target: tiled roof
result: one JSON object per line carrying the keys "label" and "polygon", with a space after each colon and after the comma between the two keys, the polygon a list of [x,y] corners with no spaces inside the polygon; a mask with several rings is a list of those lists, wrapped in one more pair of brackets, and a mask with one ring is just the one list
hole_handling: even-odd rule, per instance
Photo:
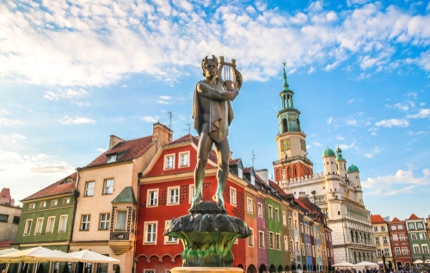
{"label": "tiled roof", "polygon": [[107,155],[116,154],[119,156],[115,162],[121,162],[130,160],[136,158],[140,156],[145,152],[154,144],[152,141],[152,135],[132,140],[121,142],[117,144],[113,147],[102,154],[86,166],[87,167],[102,165],[106,164],[107,159]]}
{"label": "tiled roof", "polygon": [[311,212],[312,214],[321,213],[321,209],[316,205],[310,201],[307,197],[298,197],[299,201],[303,203]]}
{"label": "tiled roof", "polygon": [[230,166],[234,165],[237,165],[241,159],[242,158],[239,158],[235,159],[230,159],[229,164]]}
{"label": "tiled roof", "polygon": [[416,219],[421,219],[413,213],[412,213],[410,217],[409,216],[409,220]]}
{"label": "tiled roof", "polygon": [[181,143],[186,142],[193,142],[197,147],[199,140],[199,138],[191,135],[192,134],[188,134],[184,136],[183,136],[168,144],[169,145]]}
{"label": "tiled roof", "polygon": [[381,215],[377,214],[373,215],[371,215],[371,222],[372,224],[381,223],[386,223],[386,222]]}
{"label": "tiled roof", "polygon": [[402,221],[397,218],[397,217],[393,217],[395,218],[390,222],[404,222]]}
{"label": "tiled roof", "polygon": [[282,188],[275,182],[269,179],[268,182],[269,180],[269,185],[273,188],[279,192],[279,194],[285,197],[286,197],[286,194]]}
{"label": "tiled roof", "polygon": [[[22,200],[20,201],[26,201],[39,198],[53,196],[61,194],[72,193],[72,192],[75,188],[75,184],[77,176],[76,172],[54,183],[35,193],[29,196]],[[65,183],[64,183],[68,177],[72,178],[73,182]]]}
{"label": "tiled roof", "polygon": [[136,204],[137,206],[137,201],[135,198],[133,190],[131,186],[127,187],[125,187],[114,199],[111,203],[129,203]]}

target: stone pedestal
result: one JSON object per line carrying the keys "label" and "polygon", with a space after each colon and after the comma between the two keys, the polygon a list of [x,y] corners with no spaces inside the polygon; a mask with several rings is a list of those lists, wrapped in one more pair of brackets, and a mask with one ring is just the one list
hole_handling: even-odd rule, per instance
{"label": "stone pedestal", "polygon": [[229,267],[176,267],[172,269],[169,271],[172,273],[242,273],[245,271],[241,268]]}
{"label": "stone pedestal", "polygon": [[[233,260],[232,245],[237,238],[245,238],[251,235],[251,231],[247,225],[242,219],[222,213],[214,202],[201,202],[193,213],[189,215],[185,215],[170,221],[163,235],[175,237],[180,239],[184,247],[181,256],[184,267],[209,268],[231,268],[233,264]],[[201,272],[213,272],[211,271],[198,271]]]}

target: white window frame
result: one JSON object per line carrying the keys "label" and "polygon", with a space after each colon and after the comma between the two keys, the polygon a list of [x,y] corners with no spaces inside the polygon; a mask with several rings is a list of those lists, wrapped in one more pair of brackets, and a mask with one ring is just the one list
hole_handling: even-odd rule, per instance
{"label": "white window frame", "polygon": [[[179,239],[177,237],[165,236],[164,237],[164,244],[169,244],[167,245],[175,244],[179,244]],[[169,222],[171,221],[170,220],[166,220],[165,223],[165,225],[164,229],[165,231],[167,227]]]}
{"label": "white window frame", "polygon": [[397,255],[401,255],[401,251],[400,247],[395,247],[395,254]]}
{"label": "white window frame", "polygon": [[398,230],[403,230],[403,225],[398,225]]}
{"label": "white window frame", "polygon": [[[85,182],[84,195],[84,197],[89,197],[94,196],[95,188],[95,181],[87,181],[89,182]],[[92,188],[88,187],[88,185],[92,185]]]}
{"label": "white window frame", "polygon": [[[67,214],[63,215],[60,215],[59,220],[58,228],[58,232],[61,233],[66,232],[67,228],[67,224],[68,216]],[[63,225],[63,219],[66,219],[64,223],[64,227]],[[63,229],[64,228],[64,231]]]}
{"label": "white window frame", "polygon": [[33,219],[27,219],[26,222],[24,229],[24,231],[23,236],[27,236],[31,235],[31,230]]}
{"label": "white window frame", "polygon": [[103,183],[103,191],[102,195],[109,195],[113,194],[114,188],[114,179],[112,178],[107,178],[109,179],[105,179]]}
{"label": "white window frame", "polygon": [[64,198],[63,200],[63,204],[70,204],[70,198]]}
{"label": "white window frame", "polygon": [[30,205],[29,203],[29,210],[31,210],[35,209],[36,205],[35,203],[31,203]]}
{"label": "white window frame", "polygon": [[[89,214],[83,214],[81,215],[80,224],[80,229],[78,230],[83,231],[89,231],[90,227],[91,215]],[[84,227],[85,224],[85,228],[87,226],[89,227],[86,229],[82,228]],[[86,218],[84,222],[84,217]]]}
{"label": "white window frame", "polygon": [[237,192],[235,188],[230,186],[230,204],[233,206],[237,206]]}
{"label": "white window frame", "polygon": [[258,217],[262,218],[263,216],[263,205],[260,203],[257,204],[257,209]]}
{"label": "white window frame", "polygon": [[287,251],[288,251],[288,236],[284,235],[284,250]]}
{"label": "white window frame", "polygon": [[47,218],[46,233],[53,233],[54,231],[55,220],[55,216],[51,216]]}
{"label": "white window frame", "polygon": [[[117,209],[115,212],[115,226],[114,230],[117,231],[126,231],[127,229],[127,209]],[[122,229],[118,229],[118,216],[120,212],[125,214],[124,221],[124,228]]]}
{"label": "white window frame", "polygon": [[44,201],[40,203],[39,207],[42,208],[46,208],[47,204],[47,203],[48,202]]}
{"label": "white window frame", "polygon": [[281,250],[281,237],[279,233],[276,233],[275,236],[275,249],[280,250]]}
{"label": "white window frame", "polygon": [[[190,152],[188,151],[184,152],[180,152],[178,155],[178,168],[190,167]],[[185,157],[186,161],[184,163],[183,160]]]}
{"label": "white window frame", "polygon": [[398,241],[398,234],[393,234],[392,238],[394,242],[395,241]]}
{"label": "white window frame", "polygon": [[36,224],[34,234],[37,235],[42,234],[43,229],[43,225],[44,219],[42,216],[41,218],[37,218],[36,220]]}
{"label": "white window frame", "polygon": [[271,249],[275,249],[275,247],[274,242],[275,244],[274,232],[270,231],[269,232],[269,236],[268,240],[269,244],[268,248]]}
{"label": "white window frame", "polygon": [[415,244],[413,246],[414,254],[419,254],[420,253],[420,249],[419,245]]}
{"label": "white window frame", "polygon": [[[168,193],[167,205],[179,205],[180,197],[180,186],[177,186],[173,187],[168,187],[167,191]],[[176,200],[173,200],[171,199],[175,197],[174,194],[172,196],[172,191],[176,191]]]}
{"label": "white window frame", "polygon": [[412,233],[411,236],[411,240],[415,241],[416,239],[417,241],[417,235],[414,233]]}
{"label": "white window frame", "polygon": [[392,225],[394,226],[391,226],[391,230],[397,230],[397,229],[396,225]]}
{"label": "white window frame", "polygon": [[409,252],[407,247],[402,247],[402,254],[404,255],[408,255]]}
{"label": "white window frame", "polygon": [[424,254],[428,254],[429,253],[429,249],[427,244],[422,244],[421,247],[423,255]]}
{"label": "white window frame", "polygon": [[[145,222],[144,223],[144,229],[143,244],[147,244],[156,245],[157,239],[157,235],[158,221],[147,221]],[[154,238],[149,238],[152,240],[148,240],[148,227],[151,226],[151,229],[155,228],[155,231],[151,231],[151,234],[153,234]]]}
{"label": "white window frame", "polygon": [[404,234],[400,234],[399,238],[400,236],[400,241],[405,241],[405,235]]}
{"label": "white window frame", "polygon": [[269,219],[273,219],[273,207],[270,205],[268,205],[268,213]]}
{"label": "white window frame", "polygon": [[257,234],[259,234],[258,238],[259,248],[265,249],[265,240],[264,231],[259,231],[259,233]]}
{"label": "white window frame", "polygon": [[[158,188],[156,189],[148,189],[147,192],[147,207],[158,207],[159,203],[159,190]],[[156,195],[157,195],[155,200],[156,200],[155,204],[150,204],[152,203],[151,200],[152,200],[151,197],[151,193],[156,193]]]}
{"label": "white window frame", "polygon": [[280,218],[279,220],[279,210],[280,209],[276,208],[274,210],[274,217],[275,221],[279,222]]}
{"label": "white window frame", "polygon": [[189,202],[191,205],[195,192],[195,186],[194,184],[190,184],[189,187]]}
{"label": "white window frame", "polygon": [[100,213],[99,216],[99,223],[98,230],[109,230],[110,226],[110,213]]}
{"label": "white window frame", "polygon": [[172,154],[166,154],[164,157],[164,164],[163,169],[166,170],[173,170],[175,167],[175,155],[174,153]]}
{"label": "white window frame", "polygon": [[253,214],[253,199],[249,197],[247,197],[247,213],[249,214]]}
{"label": "white window frame", "polygon": [[54,199],[56,200],[52,200],[51,203],[51,208],[53,206],[57,206],[58,204],[58,199]]}
{"label": "white window frame", "polygon": [[248,238],[248,247],[254,247],[255,243],[254,230],[253,228],[249,228],[251,232],[251,234]]}
{"label": "white window frame", "polygon": [[282,211],[282,216],[283,226],[287,226],[287,221],[286,212],[284,211]]}

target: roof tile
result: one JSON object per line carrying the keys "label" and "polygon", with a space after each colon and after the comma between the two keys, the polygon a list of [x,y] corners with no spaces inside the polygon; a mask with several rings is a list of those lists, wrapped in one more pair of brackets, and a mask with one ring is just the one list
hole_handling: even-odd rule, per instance
{"label": "roof tile", "polygon": [[[63,178],[56,182],[33,194],[27,197],[20,201],[26,201],[39,198],[52,196],[61,194],[72,193],[75,188],[75,184],[77,176],[76,172],[64,178]],[[68,177],[72,178],[73,181],[68,183],[64,183]]]}

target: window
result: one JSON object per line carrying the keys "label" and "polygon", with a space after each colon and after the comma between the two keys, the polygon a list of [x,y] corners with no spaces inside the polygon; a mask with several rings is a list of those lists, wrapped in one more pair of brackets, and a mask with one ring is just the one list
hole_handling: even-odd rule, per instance
{"label": "window", "polygon": [[46,208],[46,201],[42,202],[40,204],[40,208]]}
{"label": "window", "polygon": [[284,236],[284,250],[287,251],[288,251],[288,237],[286,236]]}
{"label": "window", "polygon": [[232,187],[230,187],[230,204],[234,206],[236,206],[236,189]]}
{"label": "window", "polygon": [[404,234],[400,234],[400,239],[401,241],[405,241],[405,235]]}
{"label": "window", "polygon": [[305,250],[303,242],[301,245],[301,254],[304,255],[305,255]]}
{"label": "window", "polygon": [[269,249],[273,249],[274,247],[274,234],[273,232],[269,232]]}
{"label": "window", "polygon": [[248,246],[253,247],[254,245],[254,230],[251,228],[250,227],[251,234],[252,235],[248,236]]}
{"label": "window", "polygon": [[103,194],[104,195],[112,194],[113,193],[114,179],[107,179],[104,181]]}
{"label": "window", "polygon": [[259,232],[259,248],[265,248],[264,239],[264,232],[260,231]]}
{"label": "window", "polygon": [[148,190],[147,199],[147,207],[154,207],[158,206],[158,189],[154,189],[156,190]]}
{"label": "window", "polygon": [[420,253],[419,246],[420,245],[413,245],[414,253],[415,254]]}
{"label": "window", "polygon": [[417,222],[417,229],[423,229],[423,225],[420,221],[418,224]]}
{"label": "window", "polygon": [[144,269],[144,273],[155,273],[155,270],[151,269]]}
{"label": "window", "polygon": [[294,229],[297,230],[298,230],[298,224],[297,220],[294,220]]}
{"label": "window", "polygon": [[262,204],[260,203],[258,203],[258,217],[263,217],[263,211]]}
{"label": "window", "polygon": [[391,226],[392,231],[393,230],[397,230],[397,228],[394,224],[393,226]]}
{"label": "window", "polygon": [[149,244],[154,244],[156,243],[157,227],[157,222],[145,222],[145,226],[144,230],[145,232],[144,239],[144,243]]}
{"label": "window", "polygon": [[64,198],[63,200],[63,204],[69,204],[70,202],[70,198]]}
{"label": "window", "polygon": [[282,215],[283,225],[286,226],[287,226],[287,223],[286,214],[283,210]]}
{"label": "window", "polygon": [[117,155],[115,154],[116,155],[112,155],[108,156],[106,163],[110,163],[118,161],[117,160]]}
{"label": "window", "polygon": [[66,232],[67,224],[68,215],[61,215],[59,219],[59,225],[58,232]]}
{"label": "window", "polygon": [[33,204],[29,204],[29,208],[30,210],[35,209],[35,203],[31,203]]}
{"label": "window", "polygon": [[402,247],[402,251],[403,255],[408,255],[408,248],[406,247]]}
{"label": "window", "polygon": [[4,222],[7,223],[8,221],[8,219],[9,215],[4,214],[0,214],[0,222]]}
{"label": "window", "polygon": [[411,240],[417,240],[417,237],[415,233],[412,233],[411,236]]}
{"label": "window", "polygon": [[34,221],[31,219],[27,219],[29,220],[26,220],[25,228],[24,229],[24,234],[22,235],[30,235],[32,223]]}
{"label": "window", "polygon": [[[165,244],[177,244],[179,242],[178,238],[170,236],[164,236],[165,240],[164,241]],[[166,230],[167,227],[170,220],[166,220],[165,222],[165,226],[164,230]]]}
{"label": "window", "polygon": [[44,218],[38,218],[36,221],[35,234],[41,234],[42,232],[43,222]]}
{"label": "window", "polygon": [[388,248],[385,248],[384,251],[385,252],[385,256],[390,256],[390,254]]}
{"label": "window", "polygon": [[382,256],[382,250],[381,249],[377,249],[377,256]]}
{"label": "window", "polygon": [[51,206],[57,206],[58,204],[58,200],[56,199],[57,200],[52,200],[51,202]]}
{"label": "window", "polygon": [[300,232],[303,233],[304,231],[303,227],[303,223],[300,223]]}
{"label": "window", "polygon": [[275,221],[279,222],[279,209],[277,208],[275,208]]}
{"label": "window", "polygon": [[376,232],[378,231],[378,227],[376,226],[373,227],[375,233]]}
{"label": "window", "polygon": [[395,241],[398,241],[398,235],[397,234],[393,234],[392,238],[394,242]]}
{"label": "window", "polygon": [[383,226],[381,226],[381,231],[384,232],[385,231],[385,227]]}
{"label": "window", "polygon": [[81,221],[80,230],[84,231],[88,231],[90,226],[90,215],[82,215],[81,217]]}
{"label": "window", "polygon": [[398,225],[398,230],[403,230],[403,226],[402,225]]}
{"label": "window", "polygon": [[109,228],[110,218],[110,214],[108,213],[101,213],[99,217],[99,230],[108,230]]}
{"label": "window", "polygon": [[273,219],[273,207],[270,205],[268,205],[268,213],[269,219]]}
{"label": "window", "polygon": [[247,211],[249,214],[253,214],[253,200],[251,198],[247,197]]}
{"label": "window", "polygon": [[18,225],[20,221],[20,217],[18,216],[14,216],[13,218],[13,222],[11,223],[16,224]]}
{"label": "window", "polygon": [[96,182],[86,182],[85,187],[85,191],[84,196],[93,196],[94,194],[94,183]]}
{"label": "window", "polygon": [[54,229],[55,218],[53,215],[52,217],[48,217],[47,222],[46,229],[46,233],[53,233]]}
{"label": "window", "polygon": [[420,240],[426,240],[426,238],[425,233],[421,233],[419,234]]}
{"label": "window", "polygon": [[126,229],[126,217],[127,211],[123,210],[117,210],[116,213],[115,230],[125,231]]}
{"label": "window", "polygon": [[422,245],[422,249],[424,254],[430,253],[429,252],[428,245]]}
{"label": "window", "polygon": [[415,227],[414,223],[409,223],[408,226],[409,229],[414,230],[415,228]]}
{"label": "window", "polygon": [[395,251],[396,255],[400,255],[401,254],[400,247],[395,247]]}
{"label": "window", "polygon": [[189,165],[189,152],[181,152],[183,153],[179,153],[179,163],[178,161],[179,166],[177,167],[188,167]]}
{"label": "window", "polygon": [[375,242],[376,244],[380,244],[380,242],[379,237],[375,237]]}
{"label": "window", "polygon": [[383,238],[383,243],[386,244],[388,243],[387,238],[385,235]]}
{"label": "window", "polygon": [[192,201],[192,200],[195,194],[196,194],[196,190],[195,185],[189,185],[189,202],[191,205]]}
{"label": "window", "polygon": [[281,249],[280,240],[280,234],[276,234],[275,237],[275,248],[279,250]]}
{"label": "window", "polygon": [[165,170],[169,169],[173,169],[174,167],[174,160],[175,158],[174,154],[169,154],[171,155],[166,155],[165,158],[164,168]]}
{"label": "window", "polygon": [[168,205],[174,205],[179,204],[179,187],[169,187],[168,190]]}

